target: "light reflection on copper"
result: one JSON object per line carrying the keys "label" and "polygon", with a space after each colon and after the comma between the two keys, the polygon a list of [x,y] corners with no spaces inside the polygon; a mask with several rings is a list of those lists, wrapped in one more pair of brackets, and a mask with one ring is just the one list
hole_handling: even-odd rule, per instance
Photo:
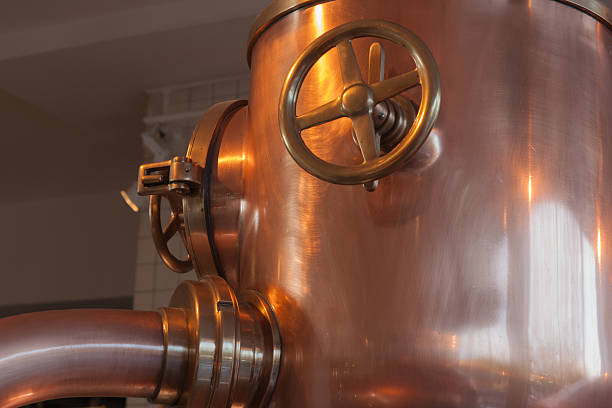
{"label": "light reflection on copper", "polygon": [[528,180],[528,200],[530,204],[532,201],[532,176],[530,173]]}
{"label": "light reflection on copper", "polygon": [[[538,356],[532,360],[531,375],[538,375],[557,372],[574,373],[591,379],[600,375],[602,362],[597,319],[597,267],[595,263],[596,255],[590,240],[584,235],[581,225],[570,209],[560,202],[540,202],[532,209],[529,223],[530,269],[535,272],[530,275],[529,290],[529,355]],[[573,339],[565,337],[565,333],[574,331],[575,319],[579,319],[582,335]],[[574,349],[575,360],[561,360],[558,355],[567,355]],[[550,290],[550,282],[557,282],[557,287],[554,291]],[[559,254],[559,257],[549,257],[552,252]],[[564,338],[563,342],[559,342],[559,338]],[[554,320],[549,317],[557,316]]]}
{"label": "light reflection on copper", "polygon": [[505,234],[507,231],[508,224],[507,221],[507,206],[504,206],[503,219],[503,227]]}
{"label": "light reflection on copper", "polygon": [[241,162],[245,161],[246,157],[244,153],[240,156],[227,156],[219,157],[218,159],[218,163],[223,164],[223,163],[234,162]]}
{"label": "light reflection on copper", "polygon": [[[601,285],[603,281],[602,264],[601,260],[602,256],[601,239],[601,204],[599,199],[596,203],[597,231],[597,240],[598,280],[599,285]],[[598,194],[602,195],[605,188],[603,184],[604,174],[604,153],[603,138],[599,138],[599,157],[597,183],[597,188]],[[595,94],[595,106],[597,129],[597,134],[605,134],[604,129],[602,127],[602,121],[601,114],[605,111],[601,107],[601,102],[599,94]],[[602,40],[601,35],[602,24],[597,23],[595,29],[596,33],[595,38],[597,52],[602,59],[606,53],[605,47]],[[595,79],[596,83],[601,83],[601,76],[600,65],[598,64],[595,68]],[[610,274],[610,281],[612,281],[612,271]]]}
{"label": "light reflection on copper", "polygon": [[[533,95],[529,92],[527,99],[528,110],[527,133],[527,152],[528,189],[528,199],[529,209],[528,215],[531,216],[532,188],[532,154],[534,149],[533,142],[533,106],[534,104],[533,99]],[[530,3],[529,8],[530,15],[532,10]]]}
{"label": "light reflection on copper", "polygon": [[[309,276],[308,271],[302,269],[306,266],[304,259],[310,259],[320,253],[320,233],[315,224],[317,220],[317,210],[320,205],[323,192],[318,186],[319,181],[308,174],[302,173],[298,178],[292,193],[294,197],[290,215],[291,220],[290,225],[294,225],[296,234],[288,234],[292,238],[287,240],[288,253],[294,254],[294,258],[285,265],[286,270],[280,274],[281,278],[289,280],[293,295],[301,297],[309,293],[309,285],[305,277]],[[328,52],[315,64],[305,79],[298,101],[298,114],[311,110],[337,97],[340,81],[335,73],[339,73],[337,55],[332,52]],[[329,142],[337,136],[344,138],[342,121],[336,121],[323,126],[315,127],[302,132],[305,142],[309,148],[319,156],[324,158],[330,156],[334,149],[333,144]],[[312,26],[315,36],[323,34],[325,30],[325,15],[322,5],[316,5],[311,16],[314,22]]]}
{"label": "light reflection on copper", "polygon": [[19,401],[25,401],[29,400],[30,397],[34,396],[34,393],[31,391],[27,392],[25,392],[14,396],[9,399],[8,402],[15,403],[16,403]]}
{"label": "light reflection on copper", "polygon": [[[95,350],[99,349],[120,350],[124,349],[128,353],[132,350],[146,350],[155,351],[159,349],[159,346],[146,345],[114,344],[99,344],[82,344],[70,345],[71,350]],[[3,358],[0,358],[0,365],[4,365],[9,361],[24,358],[32,358],[37,355],[42,355],[62,351],[67,346],[61,345],[62,346],[46,347],[42,347],[37,349],[14,353]]]}
{"label": "light reflection on copper", "polygon": [[317,30],[317,35],[319,35],[323,34],[324,30],[323,17],[323,6],[320,4],[315,6],[314,11],[315,19],[315,23]]}
{"label": "light reflection on copper", "polygon": [[252,222],[253,224],[253,230],[256,234],[259,229],[259,219],[260,221],[259,213],[259,209],[255,209],[253,213],[253,218]]}
{"label": "light reflection on copper", "polygon": [[401,397],[405,397],[409,395],[413,395],[415,393],[405,387],[391,386],[380,386],[371,391],[371,396],[376,396],[377,394],[382,397],[386,396]]}
{"label": "light reflection on copper", "polygon": [[[465,330],[460,330],[457,334],[457,338],[462,341],[457,341],[457,349],[459,358],[463,360],[472,362],[478,360],[487,361],[491,364],[505,366],[508,362],[510,358],[510,345],[508,341],[507,330],[507,308],[501,308],[496,315],[494,320],[488,325],[481,328],[469,328]],[[495,288],[499,288],[500,304],[506,304],[508,293],[503,288],[508,288],[509,264],[509,256],[508,237],[504,236],[494,252],[493,261],[490,268],[498,273],[494,274],[494,279],[491,283]]]}
{"label": "light reflection on copper", "polygon": [[598,266],[598,270],[601,266],[601,231],[600,227],[598,227],[597,232],[597,252]]}

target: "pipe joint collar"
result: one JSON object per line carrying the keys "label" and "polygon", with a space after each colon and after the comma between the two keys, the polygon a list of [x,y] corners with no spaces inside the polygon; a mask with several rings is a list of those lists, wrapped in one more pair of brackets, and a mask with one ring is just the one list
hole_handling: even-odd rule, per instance
{"label": "pipe joint collar", "polygon": [[156,394],[149,400],[154,403],[191,407],[242,406],[262,407],[267,403],[276,383],[280,364],[280,337],[277,323],[271,308],[263,296],[255,291],[246,291],[238,300],[228,283],[218,276],[206,276],[200,281],[185,281],[177,288],[170,301],[170,307],[160,309],[163,324],[164,346],[164,359],[162,373]]}

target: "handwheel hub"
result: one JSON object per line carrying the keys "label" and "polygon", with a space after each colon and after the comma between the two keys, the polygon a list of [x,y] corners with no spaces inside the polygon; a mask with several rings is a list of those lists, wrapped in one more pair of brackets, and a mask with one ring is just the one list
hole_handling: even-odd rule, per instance
{"label": "handwheel hub", "polygon": [[374,103],[373,93],[367,85],[363,84],[356,84],[351,86],[344,91],[341,98],[342,108],[343,112],[349,116],[356,116],[365,113],[371,109]]}

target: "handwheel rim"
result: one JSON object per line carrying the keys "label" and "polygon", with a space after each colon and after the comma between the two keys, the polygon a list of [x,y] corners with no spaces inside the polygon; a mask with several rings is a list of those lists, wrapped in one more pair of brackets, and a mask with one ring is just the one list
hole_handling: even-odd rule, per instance
{"label": "handwheel rim", "polygon": [[[279,119],[281,134],[288,151],[293,158],[304,170],[321,179],[333,183],[350,185],[361,184],[382,178],[395,170],[414,155],[426,140],[439,114],[441,94],[439,74],[436,62],[424,42],[406,28],[390,22],[375,20],[366,20],[348,23],[331,30],[318,38],[309,45],[292,66],[282,89],[279,108]],[[298,96],[305,77],[319,59],[330,50],[342,42],[364,37],[371,37],[389,40],[404,47],[409,53],[416,65],[422,90],[421,103],[412,127],[397,146],[388,153],[375,159],[356,166],[345,166],[326,162],[315,155],[305,144],[296,123],[297,116],[296,111]]]}
{"label": "handwheel rim", "polygon": [[[165,237],[164,230],[161,225],[161,195],[151,195],[150,198],[149,209],[149,213],[152,235],[155,246],[160,257],[167,267],[178,273],[185,273],[190,271],[193,267],[190,255],[188,255],[186,260],[181,260],[171,253],[168,244],[170,238],[176,234],[184,234],[184,231],[179,230],[174,234],[167,238]],[[173,216],[175,212],[172,210]]]}

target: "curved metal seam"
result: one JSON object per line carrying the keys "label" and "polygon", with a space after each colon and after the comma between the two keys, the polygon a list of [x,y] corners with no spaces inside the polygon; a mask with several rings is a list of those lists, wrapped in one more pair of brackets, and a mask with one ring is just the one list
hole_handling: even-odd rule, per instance
{"label": "curved metal seam", "polygon": [[204,194],[204,211],[206,223],[206,230],[214,262],[218,273],[223,279],[227,280],[226,274],[223,268],[214,238],[214,223],[211,211],[211,192],[210,194],[212,165],[216,158],[214,153],[218,153],[218,148],[223,137],[224,129],[236,113],[248,105],[248,100],[236,100],[228,106],[223,113],[216,126],[210,141],[211,148],[208,153],[206,159],[206,164],[205,168],[208,170],[204,176],[206,180],[203,184],[205,189]]}
{"label": "curved metal seam", "polygon": [[161,308],[157,311],[159,312],[162,324],[163,348],[162,364],[162,368],[160,372],[159,377],[158,383],[154,392],[152,396],[147,399],[149,402],[153,402],[158,396],[161,390],[163,381],[164,373],[166,372],[168,353],[168,323],[164,316],[164,312]]}
{"label": "curved metal seam", "polygon": [[297,10],[325,2],[333,1],[335,0],[280,0],[282,1],[277,0],[261,12],[256,18],[249,32],[249,35],[247,51],[247,62],[250,68],[251,64],[251,58],[254,45],[262,34],[271,26],[279,20]]}
{"label": "curved metal seam", "polygon": [[600,1],[594,0],[554,0],[556,1],[574,8],[589,15],[597,20],[612,31],[612,9],[607,5]]}
{"label": "curved metal seam", "polygon": [[[256,18],[250,30],[249,35],[247,51],[247,64],[251,66],[252,51],[255,44],[261,35],[270,27],[278,21],[295,11],[304,8],[325,2],[333,1],[335,0],[277,0],[259,14]],[[553,0],[566,5],[567,5],[587,14],[594,18],[612,31],[612,8],[600,0]]]}

